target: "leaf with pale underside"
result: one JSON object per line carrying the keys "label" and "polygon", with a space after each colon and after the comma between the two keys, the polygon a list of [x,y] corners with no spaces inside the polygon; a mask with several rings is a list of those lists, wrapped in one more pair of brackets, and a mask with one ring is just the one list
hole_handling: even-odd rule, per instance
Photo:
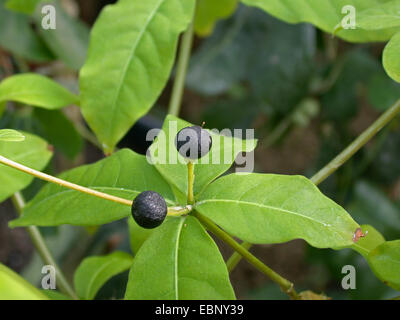
{"label": "leaf with pale underside", "polygon": [[79,97],[73,94],[56,82],[42,75],[31,73],[22,74],[11,76],[3,80],[0,84],[0,102],[13,101],[26,104],[51,110],[57,109],[74,104],[79,105]]}
{"label": "leaf with pale underside", "polygon": [[[49,147],[48,143],[42,139],[34,135],[24,132],[21,133],[25,136],[25,140],[16,143],[12,143],[8,141],[0,141],[0,155],[6,158],[17,162],[37,170],[41,170],[45,168],[52,156],[52,152]],[[16,192],[20,191],[27,187],[33,180],[33,176],[19,171],[13,168],[4,165],[0,165],[0,203],[11,196]]]}
{"label": "leaf with pale underside", "polygon": [[20,142],[25,140],[25,136],[21,133],[15,130],[9,129],[0,129],[0,141],[16,142]]}
{"label": "leaf with pale underside", "polygon": [[400,83],[400,58],[399,60],[400,52],[400,31],[392,38],[386,46],[383,53],[383,65],[386,71],[391,78],[396,81]]}
{"label": "leaf with pale underside", "polygon": [[[264,10],[274,16],[289,23],[294,23],[307,22],[316,26],[326,32],[333,33],[341,23],[344,18],[353,12],[356,16],[357,21],[358,14],[372,7],[381,6],[393,0],[327,0],[323,1],[319,0],[299,0],[295,1],[291,0],[241,0],[244,4],[257,7]],[[364,30],[360,28],[341,30],[335,35],[348,41],[357,42],[385,41],[390,39],[400,28],[387,28],[379,30]]]}

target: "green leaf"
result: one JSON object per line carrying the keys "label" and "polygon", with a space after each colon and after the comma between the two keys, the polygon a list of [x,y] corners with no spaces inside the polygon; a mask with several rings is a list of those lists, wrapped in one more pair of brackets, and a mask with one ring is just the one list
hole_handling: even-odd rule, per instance
{"label": "green leaf", "polygon": [[[310,0],[298,0],[295,2],[291,0],[241,0],[245,5],[255,6],[264,10],[276,17],[289,23],[309,22],[326,32],[332,33],[342,20],[348,14],[342,14],[342,9],[346,6],[352,5],[355,9],[356,15],[364,10],[377,6],[377,3],[381,5],[388,2],[388,0],[338,0],[332,1]],[[358,42],[387,41],[396,32],[400,29],[398,28],[388,28],[376,31],[358,29],[341,30],[337,35],[347,41]]]}
{"label": "green leaf", "polygon": [[[187,194],[187,168],[186,161],[177,151],[174,143],[177,132],[183,128],[189,126],[193,125],[172,115],[168,115],[165,120],[162,130],[164,135],[160,133],[149,149],[150,156],[157,169],[161,174],[169,183],[177,188],[180,193]],[[194,167],[195,173],[194,192],[195,196],[201,193],[208,184],[216,178],[228,170],[232,165],[237,155],[241,152],[249,152],[253,151],[256,145],[257,141],[252,139],[244,140],[235,137],[231,137],[220,135],[210,131],[213,142],[212,147],[209,154],[203,157]],[[213,161],[213,159],[218,159],[219,154],[219,161]]]}
{"label": "green leaf", "polygon": [[49,289],[45,289],[47,290],[42,290],[40,291],[46,295],[46,296],[52,300],[73,300],[72,298],[61,293],[55,290]]}
{"label": "green leaf", "polygon": [[353,245],[352,237],[354,232],[359,226],[344,209],[322,194],[314,184],[304,177],[267,174],[232,174],[222,177],[210,185],[200,197],[194,208],[215,222],[229,233],[245,241],[252,243],[280,243],[299,238],[304,240],[314,247],[323,248],[339,248]]}
{"label": "green leaf", "polygon": [[21,277],[13,271],[0,263],[0,300],[49,300],[43,293]]}
{"label": "green leaf", "polygon": [[27,14],[32,14],[39,3],[45,1],[43,0],[7,0],[5,4],[6,8],[7,8],[13,11],[22,13]]}
{"label": "green leaf", "polygon": [[65,154],[68,158],[73,159],[80,153],[83,147],[83,140],[71,121],[67,118],[61,110],[51,110],[51,111],[38,108],[34,110],[33,116],[38,122],[38,126],[37,130],[40,136],[44,137],[50,143],[58,150]]}
{"label": "green leaf", "polygon": [[397,27],[400,27],[400,14],[399,16],[400,8],[400,0],[395,0],[384,3],[383,2],[377,6],[372,7],[362,11],[357,14],[357,27],[366,30],[378,30]]}
{"label": "green leaf", "polygon": [[8,77],[0,83],[0,102],[5,101],[14,101],[30,105],[47,109],[57,109],[74,104],[79,104],[79,98],[57,83],[52,80],[41,75],[29,73],[17,75]]}
{"label": "green leaf", "polygon": [[383,64],[386,71],[391,78],[398,82],[400,82],[400,59],[398,58],[400,53],[400,32],[399,32],[391,39],[385,48],[383,54]]}
{"label": "green leaf", "polygon": [[[349,211],[360,223],[371,224],[378,230],[383,233],[387,237],[396,237],[400,231],[400,210],[386,194],[372,184],[365,181],[359,181],[355,184],[354,193],[354,200],[348,207]],[[385,165],[387,166],[391,163],[385,163],[381,165]]]}
{"label": "green leaf", "polygon": [[132,252],[135,254],[139,251],[140,248],[143,244],[153,232],[155,230],[151,229],[146,229],[141,227],[136,223],[132,217],[128,217],[128,224],[130,239],[130,243]]}
{"label": "green leaf", "polygon": [[[36,136],[23,132],[23,134],[26,138],[24,141],[16,143],[11,143],[3,141],[0,141],[0,155],[7,158],[37,170],[41,170],[45,168],[52,156],[52,153],[49,149],[47,142]],[[5,165],[0,165],[0,181],[3,181],[0,185],[0,203],[16,192],[21,190],[28,186],[32,182],[33,178],[32,176]]]}
{"label": "green leaf", "polygon": [[360,238],[357,242],[352,245],[353,249],[358,252],[366,258],[367,258],[368,254],[381,244],[385,242],[385,240],[383,236],[373,227],[369,225],[361,225],[362,232],[365,234],[365,237]]}
{"label": "green leaf", "polygon": [[400,240],[386,242],[380,245],[371,252],[368,256],[368,261],[371,268],[377,277],[384,282],[384,283],[397,290],[400,290]]}
{"label": "green leaf", "polygon": [[4,0],[0,0],[0,46],[5,49],[28,60],[42,62],[53,60],[54,58],[52,54],[43,42],[31,27],[29,17],[22,14],[13,12],[5,9],[4,4],[5,4]]}
{"label": "green leaf", "polygon": [[91,257],[85,259],[79,266],[74,275],[74,283],[77,294],[80,298],[88,300],[94,299],[99,289],[110,279],[114,276],[127,270],[132,266],[133,257],[125,252],[119,252],[117,251],[105,256]]}
{"label": "green leaf", "polygon": [[195,217],[188,217],[171,218],[160,226],[143,245],[135,257],[129,276],[125,298],[147,300],[155,299],[178,300],[207,299],[213,300],[228,299],[236,299],[230,283],[225,263],[216,245]]}
{"label": "green leaf", "polygon": [[70,16],[60,4],[56,1],[50,3],[56,8],[56,29],[45,29],[41,27],[41,22],[44,16],[39,9],[34,16],[34,19],[38,27],[39,32],[44,41],[57,58],[61,59],[66,65],[75,70],[79,70],[85,62],[89,41],[89,27],[79,20]]}
{"label": "green leaf", "polygon": [[25,136],[21,133],[15,130],[9,129],[0,129],[0,141],[7,141],[20,142],[25,140]]}
{"label": "green leaf", "polygon": [[110,153],[116,144],[139,118],[146,114],[155,102],[168,80],[174,61],[179,34],[186,29],[192,18],[195,0],[121,0],[117,4],[107,6],[100,15],[92,30],[89,49],[88,58],[80,74],[80,84],[82,95],[82,110],[85,118],[104,146],[105,152]]}
{"label": "green leaf", "polygon": [[[174,205],[174,197],[170,188],[153,166],[148,163],[145,157],[127,149],[123,149],[109,157],[90,165],[82,166],[63,173],[60,177],[65,180],[99,191],[127,199],[133,199],[141,192],[147,190],[153,190],[163,195],[169,205]],[[124,218],[131,214],[131,207],[99,198],[49,183],[37,195],[25,208],[21,218],[10,222],[11,227],[32,225],[45,226],[54,226],[64,224],[91,226],[103,224]]]}
{"label": "green leaf", "polygon": [[195,20],[195,26],[194,24],[196,34],[200,36],[207,36],[211,34],[217,21],[221,19],[229,17],[235,10],[238,4],[238,0],[221,0],[217,1],[213,0],[199,0],[197,4]]}

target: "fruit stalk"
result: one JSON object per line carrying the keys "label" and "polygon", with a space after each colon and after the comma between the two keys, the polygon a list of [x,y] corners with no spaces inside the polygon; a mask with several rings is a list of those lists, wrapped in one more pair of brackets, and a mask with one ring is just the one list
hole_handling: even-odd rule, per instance
{"label": "fruit stalk", "polygon": [[188,200],[187,198],[188,205],[193,205],[194,203],[194,181],[195,177],[194,172],[194,165],[190,160],[187,165],[188,169]]}
{"label": "fruit stalk", "polygon": [[231,236],[221,229],[216,225],[209,219],[198,212],[194,211],[194,216],[211,232],[230,246],[239,254],[251,264],[263,273],[268,276],[271,280],[275,282],[281,287],[282,291],[289,295],[290,299],[298,300],[301,298],[297,293],[294,288],[294,284],[288,280],[284,278],[266,265],[256,257],[234,240]]}

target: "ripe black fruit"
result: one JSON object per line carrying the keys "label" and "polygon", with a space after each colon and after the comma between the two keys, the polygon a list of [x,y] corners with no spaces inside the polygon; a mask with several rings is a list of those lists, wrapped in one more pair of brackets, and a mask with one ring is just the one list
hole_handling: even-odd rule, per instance
{"label": "ripe black fruit", "polygon": [[206,155],[210,151],[212,144],[212,138],[210,134],[200,126],[193,126],[184,128],[177,133],[175,141],[175,145],[178,151],[183,157],[194,160],[198,159]]}
{"label": "ripe black fruit", "polygon": [[144,191],[135,198],[131,209],[132,215],[134,219],[138,225],[144,228],[151,229],[157,227],[162,224],[167,214],[168,209],[166,203],[164,199],[159,193],[152,191]]}

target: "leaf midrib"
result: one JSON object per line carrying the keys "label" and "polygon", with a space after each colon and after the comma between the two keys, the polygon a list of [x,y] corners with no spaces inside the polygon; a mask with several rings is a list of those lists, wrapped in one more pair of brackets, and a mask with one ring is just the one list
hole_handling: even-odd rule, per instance
{"label": "leaf midrib", "polygon": [[263,204],[260,204],[252,202],[239,200],[225,199],[206,199],[208,200],[203,200],[196,203],[195,207],[201,206],[201,205],[205,203],[220,202],[234,203],[247,205],[259,207],[273,210],[282,212],[284,213],[296,215],[309,220],[313,222],[318,223],[324,226],[329,228],[333,226],[331,225],[323,222],[293,211],[287,210],[281,208]]}
{"label": "leaf midrib", "polygon": [[117,104],[117,102],[121,92],[124,80],[127,74],[128,68],[137,49],[148,27],[158,11],[165,0],[160,0],[159,2],[151,13],[136,40],[132,47],[132,49],[126,62],[123,69],[117,89],[115,97],[113,100],[111,107],[112,116],[110,129],[108,130],[110,137],[114,129],[114,121],[116,113],[115,111]]}
{"label": "leaf midrib", "polygon": [[187,217],[179,219],[181,220],[177,230],[177,239],[175,245],[175,249],[174,268],[174,281],[175,295],[175,299],[179,301],[179,278],[178,274],[179,252],[179,248],[180,238],[182,234],[182,229],[184,222],[186,218]]}
{"label": "leaf midrib", "polygon": [[[58,192],[49,196],[47,196],[43,199],[39,201],[34,203],[34,205],[29,207],[30,210],[33,209],[41,204],[41,203],[57,197],[66,193],[78,192],[80,191],[74,190],[68,190],[70,189],[59,192]],[[95,187],[89,186],[88,188],[92,189],[93,190],[112,190],[130,193],[138,193],[138,195],[141,191],[131,189],[112,187]],[[167,199],[164,200],[169,204],[173,205],[175,203],[171,200]],[[86,193],[81,193],[84,194]]]}

